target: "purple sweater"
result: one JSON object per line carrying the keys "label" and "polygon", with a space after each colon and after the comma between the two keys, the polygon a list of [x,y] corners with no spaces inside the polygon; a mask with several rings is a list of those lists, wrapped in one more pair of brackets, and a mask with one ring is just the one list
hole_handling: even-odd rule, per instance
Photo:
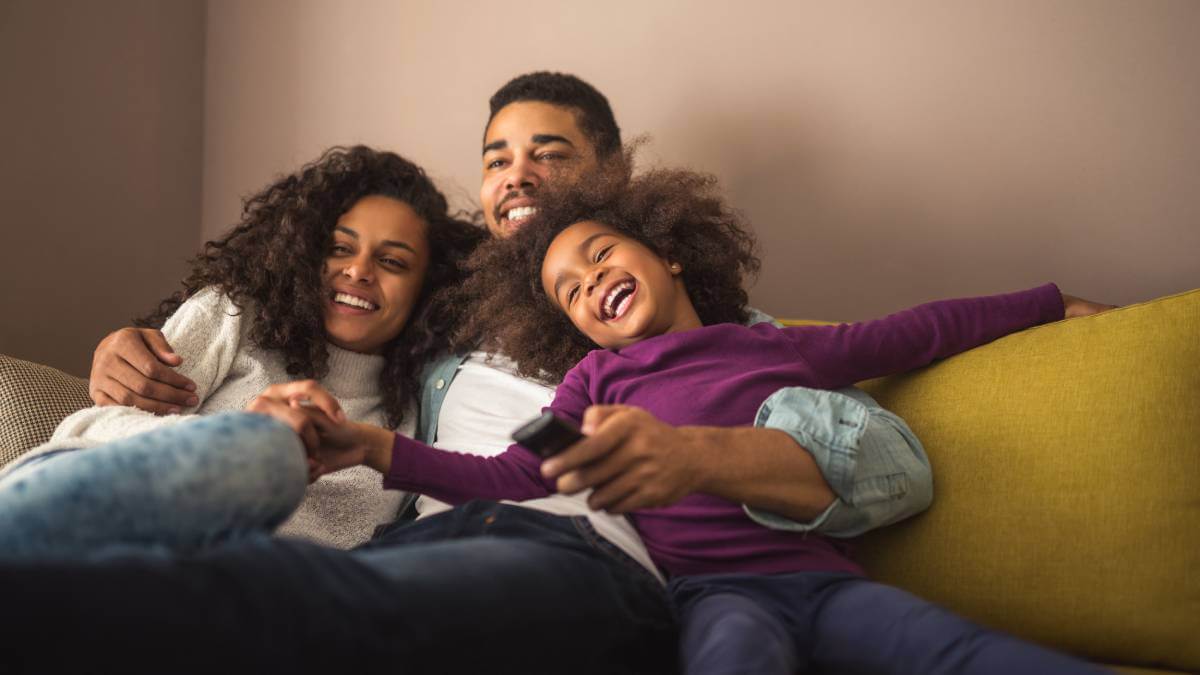
{"label": "purple sweater", "polygon": [[[780,328],[765,323],[749,327],[726,323],[654,337],[622,349],[593,351],[567,374],[549,409],[578,423],[591,404],[623,404],[642,407],[671,425],[750,426],[761,403],[781,387],[795,386],[835,390],[863,380],[911,370],[1034,325],[1063,318],[1064,309],[1059,289],[1050,284],[1027,291],[1003,295],[929,303],[873,321],[853,324]],[[637,511],[629,515],[655,563],[669,576],[720,573],[777,573],[799,571],[862,571],[846,554],[844,544],[817,535],[767,529],[750,520],[739,504],[705,494],[693,494],[671,506]],[[385,487],[420,492],[453,504],[475,499],[522,500],[549,496],[556,488],[540,474],[540,458],[516,444],[494,458],[441,451],[397,434]]]}

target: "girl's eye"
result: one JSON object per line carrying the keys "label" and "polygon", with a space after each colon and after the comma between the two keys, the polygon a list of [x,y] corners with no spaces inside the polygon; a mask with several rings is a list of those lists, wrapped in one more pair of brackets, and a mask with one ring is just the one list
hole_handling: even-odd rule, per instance
{"label": "girl's eye", "polygon": [[613,244],[599,250],[596,255],[595,262],[600,262],[607,258],[615,244]]}
{"label": "girl's eye", "polygon": [[576,286],[571,288],[568,292],[567,297],[567,306],[570,307],[573,303],[575,299],[578,294],[578,286]]}

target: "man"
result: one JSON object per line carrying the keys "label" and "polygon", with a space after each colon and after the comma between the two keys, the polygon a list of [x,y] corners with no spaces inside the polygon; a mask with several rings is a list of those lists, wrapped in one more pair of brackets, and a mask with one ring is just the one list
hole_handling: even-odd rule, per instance
{"label": "man", "polygon": [[[931,481],[923,453],[902,423],[861,394],[788,389],[775,394],[758,413],[759,429],[673,428],[635,410],[595,408],[584,418],[587,438],[544,467],[574,499],[559,496],[515,506],[480,501],[432,516],[448,507],[422,502],[422,521],[383,533],[375,542],[351,554],[277,540],[251,539],[190,559],[136,557],[87,565],[44,566],[0,578],[0,594],[20,608],[51,591],[74,597],[72,611],[54,615],[88,658],[104,663],[135,642],[154,652],[164,670],[179,669],[214,648],[228,649],[246,667],[378,667],[382,665],[443,670],[619,672],[621,667],[655,673],[668,665],[674,648],[670,611],[643,547],[623,518],[602,511],[620,501],[624,510],[669,503],[697,490],[746,504],[750,516],[766,525],[849,536],[927,507]],[[620,158],[619,130],[603,95],[573,76],[537,73],[514,79],[494,95],[484,141],[481,202],[489,231],[500,237],[536,215],[539,191],[550,182],[580,180],[601,163]],[[422,437],[439,445],[491,455],[509,445],[508,433],[550,401],[551,388],[517,378],[504,361],[470,353],[431,365],[422,399]],[[124,328],[98,347],[92,375],[92,394],[97,403],[130,403],[160,412],[187,405],[186,382],[151,356],[151,350],[170,365],[169,348],[157,333]],[[267,393],[264,404],[283,404],[307,385],[293,382]],[[631,471],[642,477],[633,493],[614,493],[608,489]],[[116,636],[86,627],[88,616],[102,616]],[[124,662],[127,670],[148,667],[145,657]],[[37,631],[32,620],[12,629]]]}

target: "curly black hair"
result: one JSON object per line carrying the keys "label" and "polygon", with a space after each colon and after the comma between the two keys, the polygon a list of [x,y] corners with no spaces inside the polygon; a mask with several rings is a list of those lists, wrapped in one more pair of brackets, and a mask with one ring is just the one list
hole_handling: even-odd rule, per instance
{"label": "curly black hair", "polygon": [[446,199],[420,167],[396,154],[357,146],[331,148],[295,173],[280,178],[244,202],[240,223],[223,237],[206,243],[201,252],[189,262],[190,272],[182,283],[184,288],[162,302],[155,311],[134,323],[157,328],[188,298],[207,285],[217,287],[241,309],[253,311],[250,338],[258,347],[281,352],[289,375],[319,379],[328,372],[328,355],[322,310],[328,293],[322,272],[333,242],[333,229],[338,219],[364,197],[377,195],[402,200],[426,221],[431,260],[421,294],[402,332],[382,349],[386,362],[379,379],[389,426],[400,426],[406,408],[419,390],[419,369],[445,347],[459,317],[453,306],[432,301],[433,291],[460,282],[458,263],[488,236],[483,229],[450,216]]}
{"label": "curly black hair", "polygon": [[511,103],[526,101],[542,102],[573,109],[580,129],[596,148],[597,156],[603,159],[620,152],[622,144],[620,132],[608,101],[596,88],[574,75],[552,72],[540,71],[521,75],[512,79],[495,92],[489,102],[490,112],[485,131],[499,111]]}
{"label": "curly black hair", "polygon": [[744,283],[758,273],[760,265],[755,239],[739,214],[727,206],[719,193],[716,177],[691,171],[657,169],[629,179],[626,163],[613,163],[585,182],[547,194],[539,203],[538,217],[509,238],[493,240],[480,246],[463,264],[470,275],[460,286],[446,292],[467,311],[454,335],[452,348],[461,351],[480,346],[488,351],[502,352],[516,362],[519,375],[556,383],[581,359],[598,346],[574,327],[567,316],[544,295],[540,272],[547,249],[558,234],[572,225],[586,220],[603,223],[637,240],[660,256],[681,264],[684,287],[703,324],[745,323],[749,317]]}

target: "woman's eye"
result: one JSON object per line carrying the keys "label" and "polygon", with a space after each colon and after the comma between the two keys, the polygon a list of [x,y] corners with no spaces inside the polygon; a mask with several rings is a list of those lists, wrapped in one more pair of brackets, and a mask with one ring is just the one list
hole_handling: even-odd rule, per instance
{"label": "woman's eye", "polygon": [[348,246],[341,244],[334,244],[331,249],[333,254],[345,254],[350,252],[350,248]]}
{"label": "woman's eye", "polygon": [[393,258],[383,258],[379,261],[385,265],[391,267],[395,269],[408,269],[407,263],[401,260]]}

